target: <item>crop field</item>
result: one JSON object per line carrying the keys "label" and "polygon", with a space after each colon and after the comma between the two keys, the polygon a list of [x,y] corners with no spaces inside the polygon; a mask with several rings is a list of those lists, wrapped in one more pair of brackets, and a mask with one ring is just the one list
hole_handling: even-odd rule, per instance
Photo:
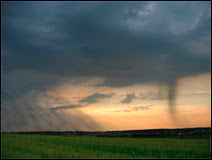
{"label": "crop field", "polygon": [[211,158],[210,138],[154,138],[135,138],[103,137],[69,136],[60,136],[38,135],[34,135],[2,134],[1,151],[2,158],[71,158],[114,158]]}

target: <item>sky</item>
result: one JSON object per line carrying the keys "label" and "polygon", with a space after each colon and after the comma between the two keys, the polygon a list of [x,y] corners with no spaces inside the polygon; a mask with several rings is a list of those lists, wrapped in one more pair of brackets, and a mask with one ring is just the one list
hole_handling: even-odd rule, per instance
{"label": "sky", "polygon": [[143,129],[206,127],[211,127],[211,2],[204,1],[186,2],[156,2],[152,1],[130,2],[65,2],[61,1],[25,2],[9,2],[3,1],[1,7],[1,68],[2,73],[1,108],[1,130],[6,131],[97,131]]}

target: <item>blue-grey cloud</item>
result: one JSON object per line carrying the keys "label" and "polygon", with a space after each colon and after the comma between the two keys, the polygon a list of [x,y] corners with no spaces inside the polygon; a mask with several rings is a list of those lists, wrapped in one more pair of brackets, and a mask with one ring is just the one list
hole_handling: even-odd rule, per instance
{"label": "blue-grey cloud", "polygon": [[128,103],[132,102],[132,100],[136,98],[135,94],[133,92],[132,94],[128,94],[127,93],[126,98],[125,98],[120,102],[123,103]]}
{"label": "blue-grey cloud", "polygon": [[51,111],[62,110],[60,109],[64,110],[74,108],[83,107],[80,105],[75,105],[71,104],[73,105],[62,106],[58,106],[53,108],[50,108]]}
{"label": "blue-grey cloud", "polygon": [[131,112],[131,110],[126,109],[124,110],[117,110],[113,112]]}
{"label": "blue-grey cloud", "polygon": [[119,110],[113,111],[116,112],[130,112],[144,110],[150,110],[153,105],[149,105],[147,106],[143,106],[137,107],[139,106],[131,107],[127,107],[130,109]]}
{"label": "blue-grey cloud", "polygon": [[144,110],[148,110],[154,105],[147,105],[149,106],[144,106],[136,107],[132,107],[131,110],[134,111]]}
{"label": "blue-grey cloud", "polygon": [[100,99],[109,98],[113,96],[114,94],[115,93],[107,94],[106,94],[97,93],[93,94],[79,101],[80,102],[91,104],[89,103],[95,103],[99,101]]}
{"label": "blue-grey cloud", "polygon": [[139,95],[140,99],[145,100],[143,99],[156,100],[167,100],[168,96],[167,98],[167,95],[165,95],[161,92],[163,91],[156,92],[152,92],[150,91],[144,94],[142,93]]}

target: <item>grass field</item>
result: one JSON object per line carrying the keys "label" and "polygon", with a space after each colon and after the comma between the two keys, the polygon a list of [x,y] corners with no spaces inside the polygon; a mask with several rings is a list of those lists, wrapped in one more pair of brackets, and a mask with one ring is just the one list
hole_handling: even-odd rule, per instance
{"label": "grass field", "polygon": [[2,134],[2,138],[1,147],[2,158],[211,158],[210,143],[210,139],[206,138],[199,139],[195,138],[179,139],[181,138],[124,138],[94,137],[90,137],[58,136],[36,135],[26,135],[6,134]]}

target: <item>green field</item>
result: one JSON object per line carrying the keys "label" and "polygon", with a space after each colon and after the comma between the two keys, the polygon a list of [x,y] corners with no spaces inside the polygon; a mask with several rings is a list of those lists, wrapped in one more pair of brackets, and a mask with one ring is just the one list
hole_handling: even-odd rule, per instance
{"label": "green field", "polygon": [[200,138],[202,139],[192,138],[183,139],[177,138],[123,138],[95,137],[90,137],[58,136],[36,135],[24,135],[6,134],[2,134],[2,138],[1,147],[2,158],[211,158],[210,143],[210,138]]}

